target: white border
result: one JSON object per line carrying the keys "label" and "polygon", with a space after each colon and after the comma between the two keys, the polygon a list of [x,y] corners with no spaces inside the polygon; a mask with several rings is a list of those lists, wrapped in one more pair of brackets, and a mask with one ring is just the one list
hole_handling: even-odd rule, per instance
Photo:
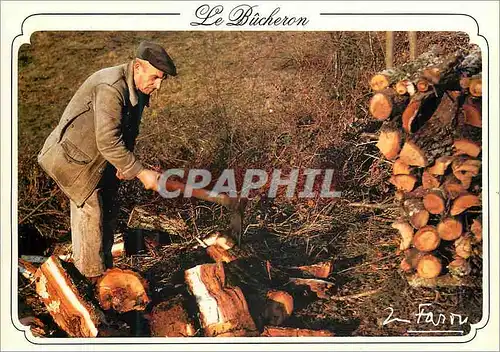
{"label": "white border", "polygon": [[[171,338],[167,340],[160,338],[41,339],[33,337],[28,329],[25,338],[43,345],[32,345],[25,339],[22,329],[26,330],[14,317],[16,329],[10,321],[10,297],[17,298],[17,258],[11,258],[11,239],[9,219],[17,228],[17,173],[13,174],[13,195],[12,204],[14,211],[12,219],[7,201],[10,197],[11,180],[10,159],[13,154],[13,166],[17,168],[17,143],[11,140],[11,121],[14,131],[13,136],[17,135],[17,52],[22,43],[29,43],[30,35],[37,30],[143,30],[152,31],[193,30],[278,30],[321,31],[350,30],[383,31],[387,30],[448,31],[462,31],[468,33],[472,41],[480,45],[484,54],[488,50],[485,38],[489,41],[489,55],[483,54],[483,77],[488,77],[489,84],[484,85],[483,119],[486,120],[485,107],[489,104],[489,126],[483,126],[483,153],[498,163],[498,98],[498,40],[498,2],[330,2],[326,1],[310,2],[305,7],[303,2],[216,2],[202,1],[180,2],[33,2],[27,3],[2,1],[1,16],[2,63],[1,68],[1,136],[2,176],[1,180],[2,218],[1,262],[2,274],[1,328],[2,348],[17,349],[67,350],[83,348],[81,344],[106,343],[114,344],[87,346],[92,349],[127,350],[148,349],[153,350],[174,349],[217,350],[268,350],[272,349],[297,350],[311,349],[318,350],[334,350],[364,348],[370,350],[420,350],[429,348],[443,350],[496,350],[498,346],[498,251],[499,247],[498,206],[498,165],[483,161],[483,217],[486,224],[488,211],[492,215],[489,221],[490,242],[485,235],[485,256],[485,268],[490,268],[488,281],[488,270],[484,270],[484,291],[483,320],[472,328],[471,334],[460,337],[419,337],[399,338],[363,337],[303,338],[268,339],[260,338]],[[308,17],[310,23],[304,28],[291,28],[204,26],[193,27],[188,24],[195,19],[194,14],[196,8],[205,3],[221,4],[227,9],[245,3],[258,6],[262,14],[269,13],[279,5],[283,14]],[[181,16],[120,16],[56,15],[56,13],[95,13],[97,6],[100,13],[152,13],[179,12]],[[431,15],[427,16],[417,15],[395,16],[388,13],[447,13],[451,11],[468,15]],[[324,13],[381,13],[373,16],[320,16]],[[299,342],[285,345],[266,344],[251,345],[252,342]],[[147,343],[166,343],[183,343],[179,345],[143,345]],[[11,42],[17,36],[13,45],[13,64],[11,68]],[[14,78],[12,90],[5,89],[10,86],[11,72]],[[404,343],[409,341],[416,342],[426,342],[430,345]],[[53,343],[76,343],[78,345],[53,345]],[[17,233],[14,233],[14,248],[17,248]],[[477,334],[470,342],[459,344],[453,342],[469,340]],[[312,343],[330,341],[334,344],[329,345]],[[54,13],[54,15],[32,15],[36,13]],[[489,190],[486,176],[489,170],[490,176]],[[10,279],[11,273],[14,280],[11,291]],[[201,342],[210,342],[203,345],[190,345]],[[450,343],[432,344],[439,341],[445,341]],[[490,143],[486,145],[488,134]],[[9,272],[12,264],[14,272]],[[235,344],[245,342],[245,346]],[[391,341],[398,344],[385,344]],[[384,344],[366,344],[379,342]],[[11,155],[11,145],[14,151]]]}

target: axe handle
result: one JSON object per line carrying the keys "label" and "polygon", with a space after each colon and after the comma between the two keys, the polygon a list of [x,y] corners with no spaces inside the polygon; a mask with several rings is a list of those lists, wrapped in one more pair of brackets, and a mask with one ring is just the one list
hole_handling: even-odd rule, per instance
{"label": "axe handle", "polygon": [[[231,198],[225,194],[220,193],[216,196],[212,196],[208,190],[204,189],[192,189],[192,196],[198,199],[204,200],[219,204],[226,207],[230,206],[232,202]],[[185,192],[186,185],[180,182],[171,180],[167,180],[165,184],[165,189],[171,192],[179,190],[182,194]]]}

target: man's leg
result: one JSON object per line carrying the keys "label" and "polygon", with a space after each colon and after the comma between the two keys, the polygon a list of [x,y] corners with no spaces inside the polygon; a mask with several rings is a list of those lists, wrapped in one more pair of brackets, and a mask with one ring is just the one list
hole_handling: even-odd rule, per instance
{"label": "man's leg", "polygon": [[73,253],[75,266],[81,273],[87,277],[93,277],[100,276],[106,269],[104,261],[103,248],[103,213],[99,194],[100,190],[98,187],[86,201],[82,207],[77,207],[75,203],[71,200],[71,226]]}

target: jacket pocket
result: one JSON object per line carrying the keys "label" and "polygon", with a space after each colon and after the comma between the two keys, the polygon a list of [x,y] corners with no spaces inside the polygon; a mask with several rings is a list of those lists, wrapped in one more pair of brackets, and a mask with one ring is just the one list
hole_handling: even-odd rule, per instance
{"label": "jacket pocket", "polygon": [[66,139],[59,143],[55,143],[46,150],[43,154],[39,155],[38,160],[40,165],[54,181],[63,188],[71,187],[83,171],[90,166],[91,158],[83,152],[67,139]]}
{"label": "jacket pocket", "polygon": [[76,146],[69,140],[65,138],[60,144],[63,150],[64,150],[64,154],[68,163],[74,163],[80,165],[84,165],[89,163],[92,159],[85,153]]}

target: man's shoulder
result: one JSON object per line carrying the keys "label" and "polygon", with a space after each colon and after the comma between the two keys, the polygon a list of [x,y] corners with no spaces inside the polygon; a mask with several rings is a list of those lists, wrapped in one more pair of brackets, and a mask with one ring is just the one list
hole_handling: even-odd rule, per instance
{"label": "man's shoulder", "polygon": [[127,64],[123,64],[121,65],[115,66],[102,69],[96,72],[91,76],[89,78],[93,85],[105,84],[113,86],[120,90],[125,89],[126,91],[127,87],[126,76]]}

